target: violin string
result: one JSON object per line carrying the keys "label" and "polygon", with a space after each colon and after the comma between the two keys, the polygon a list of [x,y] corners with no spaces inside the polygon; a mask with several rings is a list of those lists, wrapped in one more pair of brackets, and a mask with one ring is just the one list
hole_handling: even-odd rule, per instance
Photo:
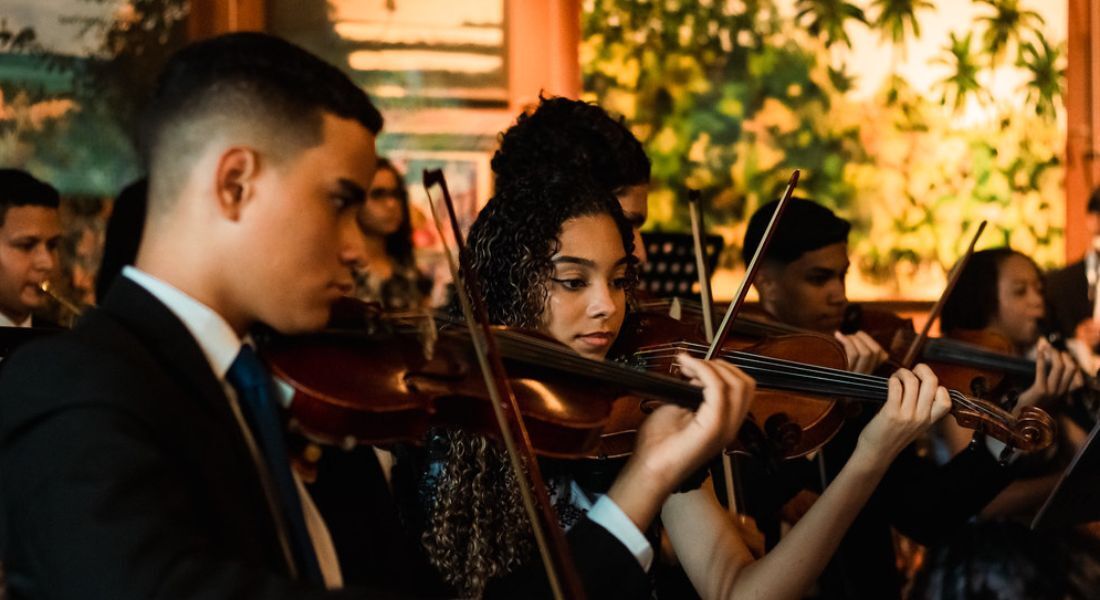
{"label": "violin string", "polygon": [[[701,389],[682,380],[636,369],[609,361],[598,361],[586,358],[565,347],[549,342],[507,332],[496,332],[500,341],[506,341],[508,358],[527,361],[534,365],[542,365],[562,367],[573,372],[592,375],[603,381],[620,384],[625,383],[637,391],[661,393],[689,406],[696,406],[701,395]],[[684,402],[685,397],[691,401]]]}
{"label": "violin string", "polygon": [[[697,403],[701,393],[699,388],[678,379],[637,370],[611,361],[598,361],[586,358],[559,344],[507,331],[497,331],[499,340],[507,340],[510,357],[519,360],[527,360],[535,365],[542,364],[559,367],[582,373],[590,373],[607,382],[625,383],[637,390],[669,394],[675,399],[687,394]],[[751,370],[750,374],[768,385],[792,387],[791,383],[809,384],[814,392],[834,395],[838,394],[837,383],[849,383],[848,393],[867,399],[883,401],[888,390],[885,386],[886,378],[852,373],[840,370],[814,366],[741,352],[733,352],[731,357]],[[987,406],[971,402],[970,398],[957,392],[951,396],[961,406],[1003,420],[1005,415],[989,410]],[[655,354],[652,349],[638,354]]]}
{"label": "violin string", "polygon": [[[725,353],[723,356],[743,369],[750,368],[766,383],[774,379],[768,376],[778,371],[785,373],[788,377],[801,378],[803,382],[826,383],[827,387],[823,389],[818,388],[813,391],[835,395],[853,395],[872,400],[885,400],[888,390],[888,378],[878,376],[853,373],[837,369],[816,366],[742,352]],[[1003,421],[1011,416],[983,402],[977,402],[960,392],[955,392],[952,397],[955,402],[965,408],[988,415],[992,418]],[[644,350],[638,353],[644,357],[673,358],[676,353],[655,354],[662,350],[684,349],[676,344],[663,344],[660,350]],[[699,346],[688,342],[687,346]],[[843,389],[838,388],[836,384],[841,384]]]}

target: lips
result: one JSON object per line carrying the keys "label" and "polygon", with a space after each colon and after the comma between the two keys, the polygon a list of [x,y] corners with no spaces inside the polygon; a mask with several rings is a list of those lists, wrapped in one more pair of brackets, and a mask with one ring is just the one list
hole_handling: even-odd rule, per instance
{"label": "lips", "polygon": [[594,347],[606,347],[610,345],[614,339],[614,335],[610,332],[591,332],[575,336],[575,339]]}

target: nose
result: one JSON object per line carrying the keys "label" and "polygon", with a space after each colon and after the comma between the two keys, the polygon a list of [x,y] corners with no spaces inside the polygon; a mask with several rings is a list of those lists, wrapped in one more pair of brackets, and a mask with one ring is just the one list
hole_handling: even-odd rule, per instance
{"label": "nose", "polygon": [[587,316],[591,318],[600,319],[605,319],[613,315],[617,309],[614,295],[616,291],[611,289],[609,285],[605,283],[595,283],[589,287],[590,293],[588,305]]}
{"label": "nose", "polygon": [[840,276],[832,280],[827,288],[828,300],[831,305],[847,305],[846,288],[844,277]]}
{"label": "nose", "polygon": [[644,265],[647,261],[648,258],[641,232],[639,228],[635,227],[633,230],[634,236],[634,250],[633,254],[637,260],[639,265]]}
{"label": "nose", "polygon": [[33,260],[33,266],[38,270],[42,272],[52,273],[57,269],[59,262],[57,249],[51,247],[44,243],[40,243],[36,248]]}
{"label": "nose", "polygon": [[348,210],[341,214],[339,224],[339,254],[340,262],[354,271],[365,265],[367,256],[366,243],[366,238],[357,218],[357,211]]}

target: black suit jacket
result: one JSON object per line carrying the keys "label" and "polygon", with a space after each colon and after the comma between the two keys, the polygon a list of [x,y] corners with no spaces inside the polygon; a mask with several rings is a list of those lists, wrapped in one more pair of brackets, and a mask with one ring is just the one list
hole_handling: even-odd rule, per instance
{"label": "black suit jacket", "polygon": [[[72,331],[28,344],[0,364],[0,550],[11,598],[67,598],[116,600],[148,598],[343,598],[411,596],[410,589],[356,589],[332,592],[308,589],[290,580],[256,469],[223,391],[195,340],[169,309],[128,278],[119,278],[99,309],[92,310]],[[569,535],[591,597],[611,597],[644,583],[645,576],[626,548],[600,527],[584,521]],[[489,594],[498,597],[546,597],[550,593],[538,568],[515,573]],[[371,528],[337,516],[329,502],[321,503],[337,545]],[[399,586],[401,581],[373,581],[354,572],[358,565],[348,556],[348,579]]]}
{"label": "black suit jacket", "polygon": [[1092,315],[1093,308],[1088,296],[1088,283],[1084,261],[1080,260],[1062,269],[1048,273],[1046,280],[1045,291],[1048,307],[1049,317],[1053,325],[1067,338],[1073,337],[1078,323]]}
{"label": "black suit jacket", "polygon": [[223,391],[196,342],[182,324],[164,305],[129,279],[120,279],[100,308],[89,313],[73,331],[28,344],[0,364],[0,504],[4,521],[2,546],[10,595],[15,598],[127,599],[132,598],[299,598],[360,597],[358,593],[309,590],[290,580],[256,470]]}

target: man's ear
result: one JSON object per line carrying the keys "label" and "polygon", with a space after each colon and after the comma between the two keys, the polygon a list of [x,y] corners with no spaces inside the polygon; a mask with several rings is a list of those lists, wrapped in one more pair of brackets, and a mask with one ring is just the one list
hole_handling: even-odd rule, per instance
{"label": "man's ear", "polygon": [[779,281],[783,266],[770,262],[765,262],[761,266],[756,275],[754,280],[754,284],[760,297],[761,302],[765,303],[777,296]]}
{"label": "man's ear", "polygon": [[235,146],[225,150],[218,160],[215,184],[215,193],[218,209],[225,218],[235,221],[239,219],[242,206],[250,200],[256,188],[255,184],[259,169],[259,157],[253,148]]}

